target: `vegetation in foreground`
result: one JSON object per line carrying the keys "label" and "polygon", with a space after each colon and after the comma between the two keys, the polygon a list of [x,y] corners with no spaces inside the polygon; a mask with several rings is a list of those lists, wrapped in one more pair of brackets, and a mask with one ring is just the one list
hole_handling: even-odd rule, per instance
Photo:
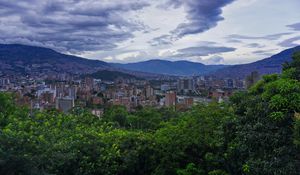
{"label": "vegetation in foreground", "polygon": [[104,119],[100,120],[81,109],[76,109],[70,114],[64,114],[53,111],[42,112],[29,115],[28,109],[15,106],[12,95],[1,93],[0,98],[0,174],[78,174],[131,175],[135,174],[145,175],[149,174],[156,175],[200,175],[204,174],[213,175],[241,174],[252,175],[297,175],[300,171],[300,53],[294,55],[293,62],[284,66],[284,71],[282,75],[267,75],[247,92],[238,93],[233,96],[229,104],[220,104],[198,105],[186,112],[175,112],[170,109],[157,109],[145,108],[133,113],[127,113],[124,107],[116,107],[108,109],[105,113]]}

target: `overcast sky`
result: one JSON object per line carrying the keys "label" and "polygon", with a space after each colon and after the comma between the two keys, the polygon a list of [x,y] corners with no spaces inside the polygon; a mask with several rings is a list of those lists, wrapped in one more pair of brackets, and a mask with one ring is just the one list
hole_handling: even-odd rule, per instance
{"label": "overcast sky", "polygon": [[207,64],[236,64],[252,62],[267,57],[280,51],[300,44],[300,0],[0,0],[0,43],[9,44],[13,43],[47,47],[61,52],[80,56],[92,59],[97,59],[109,62],[133,62],[152,59],[185,60],[200,62]]}

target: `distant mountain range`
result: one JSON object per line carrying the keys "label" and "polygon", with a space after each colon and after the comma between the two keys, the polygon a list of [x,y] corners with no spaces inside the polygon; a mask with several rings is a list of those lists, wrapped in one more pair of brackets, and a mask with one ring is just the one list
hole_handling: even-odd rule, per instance
{"label": "distant mountain range", "polygon": [[171,61],[155,59],[156,60],[150,60],[141,62],[133,63],[122,64],[116,63],[111,63],[112,66],[118,68],[130,70],[135,71],[139,71],[144,72],[162,74],[183,76],[200,75],[212,73],[220,69],[227,67],[228,66],[222,65],[205,65],[201,63],[192,62],[188,61]]}
{"label": "distant mountain range", "polygon": [[[91,74],[101,70],[105,70],[121,72],[138,77],[149,76],[147,77],[162,75],[190,76],[195,75],[213,75],[219,77],[243,78],[253,71],[257,71],[261,74],[280,73],[283,63],[291,60],[292,53],[300,50],[300,46],[282,51],[278,54],[262,60],[247,64],[235,65],[231,66],[225,65],[205,65],[201,63],[186,61],[174,61],[158,60],[158,59],[134,63],[121,64],[117,63],[108,63],[96,60],[92,60],[74,56],[59,53],[51,49],[39,47],[14,44],[0,44],[0,73],[4,74],[15,73],[29,73],[33,72],[48,73],[64,73],[87,74]],[[106,74],[110,72],[103,72]]]}
{"label": "distant mountain range", "polygon": [[298,46],[293,48],[285,50],[268,58],[257,61],[252,63],[246,64],[235,65],[221,69],[220,69],[215,72],[211,74],[221,78],[227,77],[236,78],[244,78],[252,72],[257,71],[260,75],[277,73],[281,73],[282,69],[282,64],[286,62],[290,62],[292,60],[292,56],[294,52],[300,51],[300,46]]}

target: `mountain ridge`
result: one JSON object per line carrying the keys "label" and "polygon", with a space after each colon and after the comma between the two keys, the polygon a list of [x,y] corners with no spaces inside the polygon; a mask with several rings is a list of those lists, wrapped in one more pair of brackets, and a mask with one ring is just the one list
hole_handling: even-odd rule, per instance
{"label": "mountain ridge", "polygon": [[262,59],[254,62],[245,64],[233,65],[229,67],[217,70],[217,71],[211,74],[217,77],[222,78],[244,78],[251,73],[251,72],[256,71],[261,75],[277,73],[281,73],[282,69],[282,64],[286,62],[290,62],[292,59],[293,52],[300,51],[300,46],[297,46],[292,48],[284,50],[267,58]]}
{"label": "mountain ridge", "polygon": [[188,61],[186,60],[172,61],[157,59],[151,59],[153,60],[141,61],[142,62],[128,63],[123,64],[121,63],[110,63],[113,67],[125,69],[135,71],[141,71],[151,73],[156,73],[160,74],[188,76],[195,75],[206,74],[211,73],[221,68],[227,67],[227,65],[205,65],[202,63]]}
{"label": "mountain ridge", "polygon": [[[102,61],[94,60],[90,60],[76,56],[64,54],[58,52],[52,49],[41,47],[32,46],[17,44],[0,44],[0,66],[1,70],[17,68],[27,70],[25,69],[30,69],[35,66],[41,67],[41,69],[47,69],[51,70],[56,71],[60,71],[74,73],[79,73],[92,71],[109,67],[111,66],[107,63]],[[5,65],[9,65],[9,68],[5,67]]]}
{"label": "mountain ridge", "polygon": [[244,78],[252,72],[257,70],[260,74],[281,73],[282,64],[291,60],[292,53],[296,51],[300,51],[300,46],[284,50],[279,53],[272,56],[252,63],[233,65],[206,65],[202,63],[193,62],[186,60],[171,61],[167,60],[155,59],[132,63],[127,63],[123,64],[119,63],[109,63],[98,60],[93,60],[71,55],[60,53],[52,49],[42,47],[30,46],[18,44],[0,44],[0,73],[12,73],[16,72],[29,73],[33,70],[42,73],[61,73],[84,74],[88,74],[106,69],[127,73],[137,76],[144,76],[153,77],[153,75],[158,76],[182,76],[205,75],[210,75],[222,78]]}

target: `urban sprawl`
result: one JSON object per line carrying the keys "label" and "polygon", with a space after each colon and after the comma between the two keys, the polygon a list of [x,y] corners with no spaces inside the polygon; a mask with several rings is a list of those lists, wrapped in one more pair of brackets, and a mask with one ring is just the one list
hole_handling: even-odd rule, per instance
{"label": "urban sprawl", "polygon": [[96,116],[101,117],[106,107],[114,105],[121,105],[126,107],[128,111],[134,111],[139,108],[149,106],[157,108],[166,107],[174,108],[174,110],[184,110],[189,108],[196,103],[207,103],[211,101],[222,102],[227,101],[234,91],[242,91],[256,82],[260,77],[257,72],[252,72],[245,80],[225,78],[226,79],[219,79],[209,76],[203,76],[168,78],[159,78],[147,80],[118,78],[113,81],[104,81],[100,79],[96,79],[89,77],[75,76],[67,74],[63,74],[39,76],[13,76],[1,75],[0,80],[0,91],[11,92],[15,94],[17,104],[23,106],[27,106],[32,110],[40,110],[55,109],[67,113],[76,107],[81,107],[86,109]]}

